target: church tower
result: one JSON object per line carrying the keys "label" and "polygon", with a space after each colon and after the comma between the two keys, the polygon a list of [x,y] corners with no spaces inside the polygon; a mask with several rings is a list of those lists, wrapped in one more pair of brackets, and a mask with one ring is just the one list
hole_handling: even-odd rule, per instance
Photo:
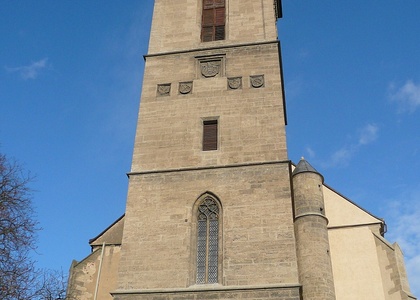
{"label": "church tower", "polygon": [[155,0],[154,12],[148,53],[145,57],[145,72],[129,187],[117,288],[113,293],[114,299],[172,299],[179,297],[186,299],[221,299],[230,298],[253,299],[300,299],[300,290],[294,228],[291,183],[291,166],[287,156],[285,128],[286,123],[279,43],[277,36],[276,21],[281,15],[280,0]]}
{"label": "church tower", "polygon": [[401,249],[384,238],[385,222],[362,208],[324,183],[322,176],[303,158],[296,167],[288,160],[285,133],[286,115],[279,41],[277,37],[276,20],[281,17],[281,0],[155,0],[154,11],[148,53],[145,57],[145,68],[139,115],[127,198],[126,213],[96,237],[90,240],[91,253],[81,261],[74,261],[70,269],[68,295],[71,299],[90,300],[143,300],[208,299],[349,300],[360,299],[391,300],[412,300]]}

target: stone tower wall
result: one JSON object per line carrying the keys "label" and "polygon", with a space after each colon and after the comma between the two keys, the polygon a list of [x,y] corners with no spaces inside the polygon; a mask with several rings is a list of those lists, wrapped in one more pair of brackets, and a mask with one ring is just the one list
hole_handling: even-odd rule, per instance
{"label": "stone tower wall", "polygon": [[217,196],[221,203],[220,270],[220,284],[224,286],[262,286],[278,284],[285,285],[298,282],[297,266],[291,204],[288,163],[183,171],[139,175],[131,178],[128,199],[123,243],[125,252],[120,263],[120,290],[141,289],[185,288],[195,285],[195,271],[196,249],[195,236],[196,221],[193,210],[194,205],[199,196],[208,190]]}
{"label": "stone tower wall", "polygon": [[[121,226],[111,227],[91,244],[94,250],[108,242],[103,255],[97,250],[80,263],[72,265],[69,288],[80,299],[92,299],[98,290],[97,299],[131,300],[229,299],[335,300],[334,278],[339,299],[384,299],[411,299],[400,250],[388,245],[375,232],[384,225],[383,221],[367,213],[357,206],[357,218],[345,218],[355,212],[354,204],[334,191],[334,196],[344,201],[329,201],[337,209],[329,216],[338,220],[328,234],[322,189],[323,178],[315,171],[290,173],[291,164],[287,157],[284,98],[280,56],[280,44],[277,38],[275,3],[280,4],[281,0],[226,0],[226,19],[216,18],[220,28],[210,26],[205,28],[205,40],[222,38],[225,29],[225,40],[201,42],[201,20],[203,0],[154,0],[155,6],[148,54],[145,58],[145,70],[138,123],[129,183],[124,230]],[[217,149],[203,149],[204,122],[210,120],[218,122]],[[364,273],[363,288],[352,280],[356,273]],[[329,236],[333,251],[334,279],[329,251]],[[213,212],[211,219],[197,208]],[[118,241],[113,240],[117,231]],[[217,10],[211,10],[214,18]],[[123,231],[122,243],[119,235]]]}
{"label": "stone tower wall", "polygon": [[[268,161],[287,160],[285,125],[281,78],[277,42],[267,44],[199,51],[167,55],[147,57],[138,125],[132,165],[132,172],[151,170],[172,169],[190,167],[199,167]],[[202,151],[202,121],[209,117],[217,117],[219,121],[219,151]],[[202,75],[200,67],[201,58],[215,58],[220,59],[220,72],[216,76],[207,78]],[[262,87],[256,88],[251,85],[251,76],[263,76],[264,83]],[[167,95],[160,95],[157,90],[160,84],[170,84],[170,90]],[[234,90],[228,85],[231,78],[240,78],[242,85]],[[180,93],[180,83],[191,83],[191,91],[186,94]]]}
{"label": "stone tower wall", "polygon": [[[281,71],[273,0],[226,0],[226,40],[201,43],[201,0],[156,0],[149,49],[146,61],[139,117],[131,169],[119,274],[119,288],[114,294],[115,299],[155,299],[153,295],[161,299],[224,299],[231,297],[246,299],[299,299],[299,289],[290,182],[290,165],[287,154]],[[206,191],[216,196],[220,204],[217,284],[196,284],[197,256],[197,227],[196,202]],[[203,151],[203,120],[218,120],[218,150]]]}
{"label": "stone tower wall", "polygon": [[218,41],[209,43],[202,43],[200,39],[201,31],[201,22],[202,0],[155,0],[154,12],[149,45],[149,54],[196,49],[210,47],[224,46],[277,40],[277,36],[276,19],[274,11],[274,0],[232,0],[226,1],[226,39],[222,41]]}
{"label": "stone tower wall", "polygon": [[299,289],[297,286],[292,286],[288,287],[284,287],[280,289],[275,287],[267,288],[261,288],[255,287],[247,289],[248,288],[223,289],[213,288],[206,290],[176,290],[164,292],[160,291],[150,291],[146,293],[137,293],[136,295],[120,294],[114,294],[114,299],[117,300],[190,300],[202,300],[206,299],[223,300],[241,299],[246,300],[301,300]]}

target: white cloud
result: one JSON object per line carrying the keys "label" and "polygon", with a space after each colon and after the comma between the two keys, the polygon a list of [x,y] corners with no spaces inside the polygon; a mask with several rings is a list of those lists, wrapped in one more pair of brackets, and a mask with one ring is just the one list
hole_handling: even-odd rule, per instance
{"label": "white cloud", "polygon": [[359,145],[366,145],[376,140],[378,131],[378,126],[373,124],[369,124],[365,126],[361,131],[359,139]]}
{"label": "white cloud", "polygon": [[420,280],[420,255],[418,255],[411,257],[407,257],[405,260],[408,276],[408,280],[409,280],[411,292],[417,297],[420,293],[420,288],[419,284]]}
{"label": "white cloud", "polygon": [[338,150],[333,153],[328,160],[322,163],[323,167],[327,167],[346,166],[355,154],[361,147],[369,144],[373,142],[377,139],[378,135],[379,127],[374,124],[368,124],[361,129],[357,140],[342,147]]}
{"label": "white cloud", "polygon": [[387,210],[386,221],[388,225],[388,230],[387,239],[391,241],[396,241],[402,249],[405,257],[406,266],[411,289],[413,294],[418,295],[420,294],[420,216],[420,190],[418,187],[416,190],[410,191],[406,191],[397,199],[392,201]]}
{"label": "white cloud", "polygon": [[306,151],[308,154],[310,158],[314,158],[316,155],[315,151],[311,148],[310,147],[306,147]]}
{"label": "white cloud", "polygon": [[334,152],[331,156],[329,161],[329,165],[332,166],[343,165],[347,165],[349,161],[353,155],[355,151],[355,147],[351,146],[347,146],[340,149]]}
{"label": "white cloud", "polygon": [[391,95],[390,96],[391,100],[397,102],[399,107],[399,112],[406,112],[413,113],[420,105],[420,84],[415,84],[412,80],[408,80],[404,85],[397,89],[393,83],[390,86]]}
{"label": "white cloud", "polygon": [[36,79],[38,76],[39,72],[43,69],[47,67],[47,64],[48,58],[45,58],[35,62],[32,62],[30,65],[11,68],[9,67],[4,68],[9,72],[14,72],[19,73],[22,78],[26,80],[29,79]]}

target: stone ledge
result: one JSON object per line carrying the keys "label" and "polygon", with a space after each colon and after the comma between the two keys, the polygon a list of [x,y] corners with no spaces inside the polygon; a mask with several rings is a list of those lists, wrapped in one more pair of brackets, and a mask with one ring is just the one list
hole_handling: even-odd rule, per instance
{"label": "stone ledge", "polygon": [[127,290],[117,290],[111,293],[112,295],[133,294],[144,294],[167,293],[173,293],[196,292],[204,292],[227,291],[243,291],[258,290],[281,289],[286,289],[301,288],[301,284],[297,283],[291,283],[289,284],[282,284],[268,285],[260,286],[262,285],[254,286],[250,285],[246,286],[224,286],[219,284],[203,285],[194,285],[190,287],[186,288],[179,288],[157,289],[145,289],[143,290],[139,289]]}
{"label": "stone ledge", "polygon": [[263,41],[251,43],[235,44],[229,44],[227,45],[225,44],[218,46],[205,47],[193,49],[179,50],[177,51],[165,52],[148,54],[143,56],[145,60],[150,57],[164,56],[169,55],[188,53],[195,52],[201,52],[210,50],[214,50],[230,48],[247,47],[252,46],[256,46],[270,44],[280,44],[279,40],[272,40],[270,41]]}
{"label": "stone ledge", "polygon": [[310,213],[306,213],[300,214],[296,216],[295,217],[295,221],[300,218],[307,216],[317,216],[322,218],[326,220],[326,221],[328,225],[328,221],[329,222],[327,217],[319,213],[311,212]]}
{"label": "stone ledge", "polygon": [[166,169],[162,170],[153,170],[134,172],[130,172],[126,174],[129,177],[133,175],[155,174],[156,173],[166,173],[177,172],[188,171],[205,170],[212,169],[233,168],[241,167],[256,166],[266,165],[279,164],[290,163],[290,160],[286,160],[282,161],[278,160],[280,161],[276,161],[254,162],[249,163],[231,164],[227,165],[211,166],[196,167],[186,168]]}

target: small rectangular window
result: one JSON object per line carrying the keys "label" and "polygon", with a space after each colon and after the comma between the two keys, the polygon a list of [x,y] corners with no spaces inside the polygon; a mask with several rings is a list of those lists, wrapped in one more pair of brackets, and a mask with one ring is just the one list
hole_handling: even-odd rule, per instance
{"label": "small rectangular window", "polygon": [[218,120],[206,120],[208,121],[203,121],[203,151],[206,151],[217,150],[218,144]]}
{"label": "small rectangular window", "polygon": [[225,40],[225,0],[203,0],[202,28],[202,35],[201,37],[203,42],[221,40]]}

